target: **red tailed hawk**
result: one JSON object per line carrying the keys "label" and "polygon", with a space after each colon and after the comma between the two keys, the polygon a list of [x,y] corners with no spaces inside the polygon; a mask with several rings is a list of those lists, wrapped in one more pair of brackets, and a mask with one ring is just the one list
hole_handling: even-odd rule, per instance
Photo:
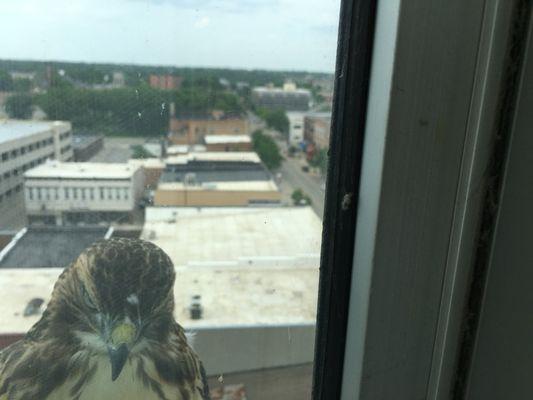
{"label": "red tailed hawk", "polygon": [[202,362],[188,344],[183,329],[173,318],[174,303],[173,290],[175,274],[171,260],[160,248],[148,242],[132,239],[112,239],[99,242],[84,251],[72,265],[65,269],[54,286],[52,297],[40,320],[35,324],[23,339],[0,352],[0,400],[174,400],[204,400],[210,398]]}

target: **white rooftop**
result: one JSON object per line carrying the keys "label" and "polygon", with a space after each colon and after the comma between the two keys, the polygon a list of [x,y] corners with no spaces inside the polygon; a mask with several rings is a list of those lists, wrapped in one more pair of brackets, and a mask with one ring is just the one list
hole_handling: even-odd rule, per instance
{"label": "white rooftop", "polygon": [[294,267],[298,266],[318,268],[321,242],[322,223],[310,207],[206,207],[202,208],[184,207],[146,207],[145,223],[141,237],[154,243],[167,252],[176,266],[224,265],[229,266],[275,266]]}
{"label": "white rooftop", "polygon": [[138,167],[151,168],[164,168],[165,164],[163,160],[153,157],[149,157],[151,158],[135,159],[129,159],[128,162],[130,164],[136,168]]}
{"label": "white rooftop", "polygon": [[[187,268],[177,268],[174,291],[176,300],[175,318],[186,328],[245,325],[270,325],[292,323],[311,323],[315,321],[318,286],[318,268],[266,268],[254,267],[244,268],[206,267],[193,269]],[[52,269],[2,269],[0,277],[0,290],[2,297],[0,304],[0,334],[17,333],[24,333],[39,319],[40,315],[24,317],[23,313],[27,303],[33,298],[38,297],[44,299],[46,305],[50,298],[54,284],[62,270],[58,268]],[[202,320],[190,320],[188,309],[193,295],[200,295],[204,311]]]}
{"label": "white rooftop", "polygon": [[24,120],[0,119],[0,144],[14,140],[20,139],[29,136],[46,132],[58,127],[62,127],[70,129],[70,124],[62,121],[39,121],[29,120],[31,121]]}
{"label": "white rooftop", "polygon": [[168,146],[166,150],[167,154],[167,155],[186,154],[190,152],[203,152],[206,150],[205,146],[196,144],[194,145],[176,145]]}
{"label": "white rooftop", "polygon": [[185,188],[189,191],[216,190],[219,191],[278,191],[278,187],[274,181],[270,180],[271,181],[235,181],[213,182],[205,182],[200,185],[184,185],[183,182],[165,182],[159,183],[157,189],[160,190],[180,190]]}
{"label": "white rooftop", "polygon": [[186,154],[169,157],[165,160],[167,164],[185,164],[191,161],[235,161],[260,163],[260,157],[254,152],[194,152]]}
{"label": "white rooftop", "polygon": [[27,178],[44,178],[67,179],[130,179],[139,167],[129,163],[99,163],[85,162],[81,163],[71,162],[60,162],[56,160],[51,160],[28,171],[23,175]]}
{"label": "white rooftop", "polygon": [[252,92],[256,92],[260,94],[292,94],[294,93],[299,94],[310,95],[310,91],[306,89],[296,88],[286,88],[286,89],[278,87],[255,87]]}
{"label": "white rooftop", "polygon": [[216,144],[237,143],[251,143],[251,138],[247,135],[206,135],[204,139],[206,144]]}

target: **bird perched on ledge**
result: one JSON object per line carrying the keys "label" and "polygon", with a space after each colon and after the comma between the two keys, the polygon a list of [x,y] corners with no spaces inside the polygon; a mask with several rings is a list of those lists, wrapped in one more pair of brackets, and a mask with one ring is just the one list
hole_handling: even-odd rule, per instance
{"label": "bird perched on ledge", "polygon": [[209,392],[202,363],[188,344],[183,329],[173,318],[174,303],[173,290],[175,274],[171,260],[160,248],[148,242],[134,239],[112,239],[99,242],[84,251],[72,265],[65,269],[54,286],[52,297],[40,320],[35,324],[23,339],[0,352],[0,400],[87,400],[91,399],[164,400],[209,400]]}

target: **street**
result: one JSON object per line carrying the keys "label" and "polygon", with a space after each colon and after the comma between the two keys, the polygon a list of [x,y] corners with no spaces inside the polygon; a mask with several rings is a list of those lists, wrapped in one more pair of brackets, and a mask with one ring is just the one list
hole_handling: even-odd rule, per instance
{"label": "street", "polygon": [[279,133],[271,129],[267,129],[263,131],[275,140],[283,155],[284,159],[280,168],[283,181],[281,185],[282,190],[289,190],[291,194],[292,191],[299,188],[310,197],[312,203],[312,207],[319,217],[323,219],[324,200],[325,192],[322,188],[324,184],[325,180],[318,176],[311,175],[310,173],[302,171],[302,166],[307,164],[299,159],[288,157],[288,147],[286,141],[282,140]]}
{"label": "street", "polygon": [[321,182],[319,178],[310,176],[309,174],[302,171],[301,165],[296,159],[286,158],[279,171],[282,173],[282,179],[286,181],[294,189],[302,189],[304,193],[309,196],[312,202],[312,206],[314,210],[321,219],[323,218],[324,198],[325,193],[321,188]]}

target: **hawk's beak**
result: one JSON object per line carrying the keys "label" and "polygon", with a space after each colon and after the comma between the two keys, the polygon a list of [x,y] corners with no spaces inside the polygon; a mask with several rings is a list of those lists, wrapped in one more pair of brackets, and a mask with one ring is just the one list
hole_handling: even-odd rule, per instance
{"label": "hawk's beak", "polygon": [[129,351],[126,344],[122,344],[117,348],[113,347],[109,347],[108,351],[111,363],[112,377],[112,381],[115,381],[119,376],[123,368],[128,357]]}
{"label": "hawk's beak", "polygon": [[114,328],[111,334],[110,343],[108,346],[108,352],[111,363],[112,377],[112,381],[115,381],[119,376],[127,360],[129,353],[129,348],[133,343],[136,337],[136,329],[134,325],[130,323],[121,323]]}

